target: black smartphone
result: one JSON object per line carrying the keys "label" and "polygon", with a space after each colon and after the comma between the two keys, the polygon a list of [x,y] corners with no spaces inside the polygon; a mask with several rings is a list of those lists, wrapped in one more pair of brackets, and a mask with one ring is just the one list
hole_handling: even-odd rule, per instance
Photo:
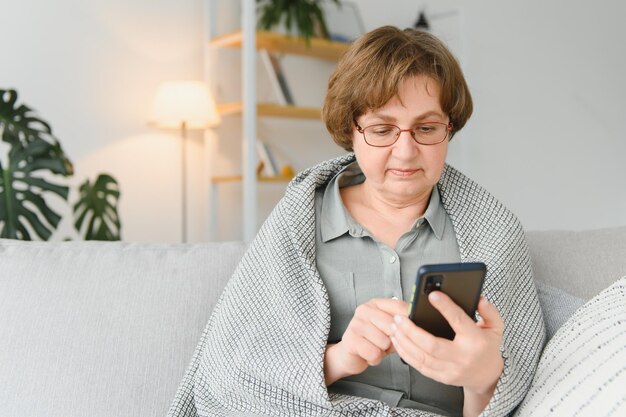
{"label": "black smartphone", "polygon": [[436,336],[451,340],[454,339],[455,333],[441,313],[431,305],[428,299],[428,294],[433,291],[441,291],[446,294],[474,320],[475,314],[480,297],[486,273],[486,265],[481,262],[468,263],[431,264],[420,267],[418,271],[416,280],[411,296],[409,318],[418,326]]}

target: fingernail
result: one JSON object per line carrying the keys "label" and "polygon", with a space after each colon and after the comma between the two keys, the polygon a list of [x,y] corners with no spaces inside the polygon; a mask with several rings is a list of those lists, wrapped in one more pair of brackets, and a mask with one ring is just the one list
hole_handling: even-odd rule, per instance
{"label": "fingernail", "polygon": [[403,318],[399,315],[395,315],[394,317],[394,321],[399,324],[401,323],[402,319]]}
{"label": "fingernail", "polygon": [[392,337],[390,338],[393,345],[396,346],[396,342],[397,344],[395,337]]}

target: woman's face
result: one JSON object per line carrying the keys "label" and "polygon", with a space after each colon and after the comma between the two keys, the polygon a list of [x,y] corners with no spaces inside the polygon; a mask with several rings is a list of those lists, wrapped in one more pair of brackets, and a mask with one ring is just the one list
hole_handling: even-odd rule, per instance
{"label": "woman's face", "polygon": [[[388,202],[396,204],[408,204],[428,198],[433,187],[439,180],[443,169],[447,152],[448,140],[435,145],[422,145],[413,140],[409,132],[402,132],[396,142],[388,147],[374,147],[367,144],[362,136],[355,128],[353,132],[353,148],[358,162],[366,178],[364,185]],[[430,122],[449,123],[448,116],[442,111],[440,103],[440,87],[437,81],[427,76],[417,76],[405,80],[399,88],[398,95],[394,97],[381,108],[368,112],[357,118],[358,125],[363,128],[376,124],[393,124],[402,129],[412,129],[419,123]]]}

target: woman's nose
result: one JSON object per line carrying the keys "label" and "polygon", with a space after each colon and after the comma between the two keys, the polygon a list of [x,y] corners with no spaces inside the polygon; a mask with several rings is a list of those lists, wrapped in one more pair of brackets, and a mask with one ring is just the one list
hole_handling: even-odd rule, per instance
{"label": "woman's nose", "polygon": [[402,156],[411,157],[419,152],[419,145],[414,139],[410,130],[404,130],[399,133],[399,137],[394,145],[394,149],[396,154]]}

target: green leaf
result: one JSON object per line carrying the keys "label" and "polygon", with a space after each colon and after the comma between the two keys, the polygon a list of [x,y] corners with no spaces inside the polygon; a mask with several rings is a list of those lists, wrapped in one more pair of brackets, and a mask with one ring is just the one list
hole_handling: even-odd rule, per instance
{"label": "green leaf", "polygon": [[[18,208],[19,212],[19,216],[22,216],[26,218],[32,228],[39,237],[44,240],[48,240],[52,233],[53,229],[44,224],[36,214],[36,213],[27,208],[24,204]],[[28,238],[24,240],[29,240]],[[28,235],[28,233],[25,234]]]}
{"label": "green leaf", "polygon": [[29,177],[22,179],[24,183],[32,187],[36,187],[42,190],[54,193],[65,199],[69,198],[68,197],[69,191],[69,187],[53,184],[41,178],[35,177]]}
{"label": "green leaf", "polygon": [[58,213],[49,207],[46,198],[48,194],[67,201],[69,190],[67,186],[59,185],[41,176],[49,177],[53,174],[66,177],[72,174],[73,168],[57,140],[52,135],[52,131],[49,124],[35,115],[34,110],[23,104],[17,105],[18,94],[15,90],[0,90],[0,131],[2,131],[2,140],[9,144],[6,167],[0,169],[0,236],[6,238],[30,240],[32,231],[41,239],[48,239],[57,227],[61,219]]}
{"label": "green leaf", "polygon": [[28,190],[24,192],[27,201],[29,201],[36,206],[36,207],[41,213],[49,224],[56,228],[60,222],[61,217],[47,206],[44,198],[39,195]]}
{"label": "green leaf", "polygon": [[121,240],[121,224],[117,207],[120,195],[119,187],[117,182],[112,176],[105,174],[100,174],[92,186],[91,181],[87,180],[81,184],[79,189],[80,197],[79,201],[73,206],[74,215],[75,219],[74,226],[77,231],[84,234],[86,240]]}
{"label": "green leaf", "polygon": [[3,128],[3,140],[9,143],[21,142],[24,147],[27,143],[39,138],[46,139],[52,141],[52,132],[48,123],[35,116],[33,110],[25,105],[16,105],[18,95],[15,90],[6,90],[0,89],[0,124]]}

